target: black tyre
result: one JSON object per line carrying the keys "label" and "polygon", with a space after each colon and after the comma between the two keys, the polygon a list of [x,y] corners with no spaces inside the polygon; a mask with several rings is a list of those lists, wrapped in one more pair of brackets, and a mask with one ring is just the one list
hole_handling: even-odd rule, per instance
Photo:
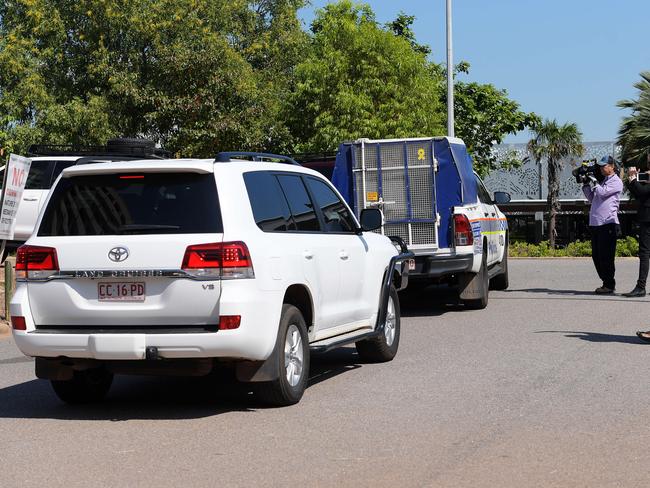
{"label": "black tyre", "polygon": [[385,324],[384,325],[384,333],[370,339],[366,339],[355,343],[357,351],[362,360],[369,362],[386,362],[392,360],[397,353],[400,337],[400,307],[398,295],[395,288],[391,286]]}
{"label": "black tyre", "polygon": [[501,273],[493,278],[490,283],[490,288],[496,290],[505,290],[509,287],[508,266],[508,247],[507,244],[504,250],[504,255],[503,259],[501,263],[502,273]]}
{"label": "black tyre", "polygon": [[468,300],[463,300],[463,302],[468,309],[485,309],[488,303],[489,287],[489,278],[487,266],[487,253],[484,251],[481,267],[479,272],[474,278],[477,282],[480,291],[479,298]]}
{"label": "black tyre", "polygon": [[256,389],[257,395],[264,403],[275,406],[286,406],[298,403],[302,397],[308,381],[310,361],[309,343],[305,321],[299,309],[292,305],[284,304],[282,308],[282,312],[276,344],[275,364],[277,379],[269,382],[260,383]]}
{"label": "black tyre", "polygon": [[51,383],[56,395],[63,401],[70,404],[79,404],[95,402],[102,400],[108,392],[111,386],[113,379],[113,374],[102,368],[95,368],[82,371],[75,371],[72,379],[63,381],[52,380]]}
{"label": "black tyre", "polygon": [[146,139],[138,138],[115,138],[107,141],[107,146],[110,148],[122,148],[126,147],[135,148],[154,148],[155,146],[154,142],[150,140]]}

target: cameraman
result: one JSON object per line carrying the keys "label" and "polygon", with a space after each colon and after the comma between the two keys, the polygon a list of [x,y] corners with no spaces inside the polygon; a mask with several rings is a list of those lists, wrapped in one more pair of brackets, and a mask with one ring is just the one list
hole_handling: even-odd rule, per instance
{"label": "cameraman", "polygon": [[596,163],[603,178],[599,180],[593,176],[589,176],[582,189],[585,196],[591,204],[589,222],[591,233],[592,257],[598,275],[604,284],[595,290],[595,294],[612,294],[615,290],[615,260],[618,220],[618,211],[623,184],[621,180],[615,173],[616,168],[615,161],[611,156],[606,156]]}
{"label": "cameraman", "polygon": [[634,167],[628,168],[628,188],[630,192],[636,199],[638,203],[637,216],[637,220],[639,223],[639,271],[637,283],[633,290],[622,295],[626,297],[642,297],[646,295],[646,281],[649,269],[650,249],[650,186],[647,181],[641,182],[638,177],[638,170]]}

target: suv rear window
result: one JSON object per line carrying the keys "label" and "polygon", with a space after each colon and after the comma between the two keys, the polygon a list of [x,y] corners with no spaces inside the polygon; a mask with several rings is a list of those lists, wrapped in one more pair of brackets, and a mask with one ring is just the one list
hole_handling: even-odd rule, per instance
{"label": "suv rear window", "polygon": [[53,191],[38,232],[38,236],[169,234],[202,233],[222,233],[223,229],[215,182],[213,174],[175,173],[145,173],[137,174],[80,176],[62,179]]}

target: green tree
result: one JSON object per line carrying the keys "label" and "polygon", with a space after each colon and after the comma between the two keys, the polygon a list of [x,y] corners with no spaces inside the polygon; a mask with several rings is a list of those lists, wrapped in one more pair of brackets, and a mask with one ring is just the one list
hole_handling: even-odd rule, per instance
{"label": "green tree", "polygon": [[575,123],[560,125],[554,120],[546,120],[533,130],[534,137],[528,142],[528,150],[534,159],[538,161],[546,159],[548,167],[548,188],[549,240],[552,249],[555,245],[555,238],[556,216],[560,208],[559,195],[560,175],[562,159],[569,156],[578,156],[583,153],[582,134]]}
{"label": "green tree", "polygon": [[639,91],[637,99],[619,101],[617,105],[621,108],[628,109],[632,112],[625,117],[619,130],[618,144],[622,146],[622,157],[626,164],[647,167],[650,162],[650,71],[645,71],[640,74],[642,79],[633,86]]}
{"label": "green tree", "polygon": [[285,57],[297,58],[306,38],[295,13],[304,2],[297,0],[228,1],[224,0],[82,0],[75,2],[60,0],[9,0],[0,4],[0,144],[22,152],[30,142],[102,143],[109,137],[118,135],[151,137],[173,151],[194,156],[208,156],[221,149],[273,149],[289,144],[289,133],[281,118],[282,101],[290,89],[292,64]]}
{"label": "green tree", "polygon": [[[505,136],[527,129],[533,129],[539,125],[541,119],[535,114],[522,111],[518,103],[508,98],[506,90],[500,90],[490,84],[456,82],[454,90],[455,130],[456,135],[463,139],[474,159],[475,168],[482,177],[500,165],[492,151],[493,145],[502,143]],[[515,161],[507,161],[512,166]],[[443,100],[446,105],[446,92]]]}
{"label": "green tree", "polygon": [[433,74],[425,55],[413,49],[411,42],[377,23],[370,7],[345,0],[329,5],[318,11],[311,27],[312,35],[307,55],[296,67],[296,88],[289,104],[288,117],[299,151],[323,151],[335,149],[340,142],[361,137],[380,138],[426,136],[441,134],[443,130],[439,91],[442,84]]}
{"label": "green tree", "polygon": [[401,11],[395,20],[386,24],[386,27],[397,36],[406,39],[411,45],[414,50],[415,51],[421,54],[427,55],[431,54],[431,47],[417,43],[414,32],[411,27],[415,20],[415,16],[410,16]]}

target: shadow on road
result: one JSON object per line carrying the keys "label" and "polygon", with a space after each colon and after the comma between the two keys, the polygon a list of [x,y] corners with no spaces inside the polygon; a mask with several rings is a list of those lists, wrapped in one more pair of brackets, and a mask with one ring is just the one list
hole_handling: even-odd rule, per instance
{"label": "shadow on road", "polygon": [[620,294],[602,295],[596,295],[593,291],[573,290],[569,290],[542,288],[529,288],[527,289],[509,289],[502,292],[506,295],[498,297],[498,299],[517,300],[529,300],[538,298],[522,297],[518,297],[506,296],[509,294],[518,292],[521,293],[534,293],[552,296],[547,297],[540,296],[539,299],[554,300],[581,300],[586,299],[604,301],[612,301],[632,303],[646,303],[650,300],[639,298],[636,299],[624,297]]}
{"label": "shadow on road", "polygon": [[[522,292],[529,293],[540,293],[554,295],[562,295],[585,296],[597,296],[593,290],[588,291],[582,290],[566,290],[560,289],[538,288],[526,288],[524,289],[510,289],[503,291],[506,293]],[[611,294],[606,296],[612,296]]]}
{"label": "shadow on road", "polygon": [[[98,420],[123,421],[136,419],[153,420],[167,419],[171,420],[209,417],[231,412],[251,412],[267,408],[256,401],[249,384],[238,384],[225,373],[204,377],[173,377],[117,376],[107,397],[102,403],[85,405],[65,405],[55,395],[48,381],[36,379],[0,389],[0,418],[37,418],[67,420]],[[342,348],[326,354],[313,354],[308,388],[339,375],[361,367],[355,348]],[[309,395],[309,390],[304,394]]]}
{"label": "shadow on road", "polygon": [[558,333],[565,334],[565,337],[572,338],[577,338],[586,341],[598,343],[612,343],[635,344],[647,344],[635,336],[607,334],[601,333],[581,331],[536,331],[533,333]]}
{"label": "shadow on road", "polygon": [[410,284],[408,288],[399,294],[401,317],[424,317],[439,316],[449,312],[464,311],[465,307],[459,302],[456,290],[448,286],[443,285],[419,286]]}

